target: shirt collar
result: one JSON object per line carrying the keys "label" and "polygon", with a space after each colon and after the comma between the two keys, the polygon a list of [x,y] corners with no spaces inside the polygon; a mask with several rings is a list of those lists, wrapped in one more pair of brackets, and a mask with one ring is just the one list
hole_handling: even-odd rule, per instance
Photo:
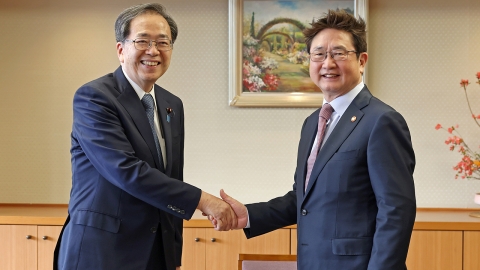
{"label": "shirt collar", "polygon": [[[143,96],[148,92],[146,92],[140,87],[132,80],[131,80],[123,69],[123,67],[122,66],[122,71],[126,78],[129,82],[137,94],[140,100],[144,97]],[[154,87],[152,87],[151,91],[148,93],[151,94],[156,104],[154,89]]]}
{"label": "shirt collar", "polygon": [[[360,92],[364,87],[364,83],[362,82],[355,87],[350,91],[343,95],[336,98],[329,103],[333,108],[335,113],[342,115],[346,110],[353,100]],[[323,99],[323,104],[327,103],[325,99]]]}

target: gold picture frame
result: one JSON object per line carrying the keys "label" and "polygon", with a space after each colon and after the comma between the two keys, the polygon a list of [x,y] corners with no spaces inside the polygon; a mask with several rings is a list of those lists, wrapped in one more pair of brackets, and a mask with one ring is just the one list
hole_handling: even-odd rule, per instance
{"label": "gold picture frame", "polygon": [[[244,26],[246,15],[244,12],[244,3],[251,2],[246,4],[279,5],[291,5],[295,7],[309,3],[318,2],[318,6],[335,3],[341,6],[353,6],[353,12],[356,17],[361,16],[366,22],[367,14],[368,0],[333,1],[311,0],[292,0],[288,1],[268,0],[229,0],[229,105],[237,107],[314,107],[318,108],[322,104],[323,96],[319,90],[299,91],[293,87],[293,91],[277,91],[276,87],[280,84],[281,75],[270,73],[259,73],[260,67],[253,67],[259,75],[254,79],[263,81],[257,84],[254,83],[253,76],[246,78],[243,77],[254,64],[244,59],[244,44],[248,51],[248,44],[249,35],[244,35]],[[265,29],[259,29],[258,34],[264,33],[262,37],[269,35],[278,34],[283,43],[282,45],[278,45],[275,40],[275,47],[287,45],[289,49],[283,49],[284,53],[272,50],[274,54],[268,51],[269,55],[272,55],[281,61],[286,62],[280,58],[275,53],[286,59],[291,52],[297,48],[298,42],[294,44],[293,42],[300,31],[295,34],[293,39],[286,34],[277,32],[273,33],[269,32],[261,32]],[[272,20],[264,24],[264,26],[283,23],[280,19],[287,20],[284,14],[283,18],[272,17]],[[254,25],[255,17],[253,11],[250,21],[252,25],[250,30],[253,35],[256,27]],[[330,7],[324,9],[318,8],[318,16],[322,16]],[[256,42],[266,42],[265,47],[269,45],[267,40],[260,38],[264,40],[252,39]],[[268,67],[268,63],[262,62],[261,67]],[[303,50],[303,59],[305,59],[306,50]],[[273,9],[261,9],[260,12],[267,10],[275,10]],[[263,90],[257,85],[262,85],[261,87],[269,90]],[[279,68],[274,63],[272,68]],[[300,49],[294,53],[300,54]],[[300,69],[305,69],[305,67],[300,66]]]}

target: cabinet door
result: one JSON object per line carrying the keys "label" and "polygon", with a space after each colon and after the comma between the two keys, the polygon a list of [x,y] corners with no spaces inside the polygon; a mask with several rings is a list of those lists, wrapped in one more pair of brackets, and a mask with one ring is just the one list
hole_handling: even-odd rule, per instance
{"label": "cabinet door", "polygon": [[408,270],[423,270],[427,269],[444,270],[462,270],[463,232],[459,231],[413,231],[407,258],[407,266]]}
{"label": "cabinet door", "polygon": [[38,252],[38,270],[51,270],[53,266],[53,253],[60,233],[63,226],[37,226],[38,238],[37,244]]}
{"label": "cabinet door", "polygon": [[464,270],[476,270],[480,269],[480,260],[479,256],[480,252],[480,231],[464,231]]}
{"label": "cabinet door", "polygon": [[183,228],[183,243],[182,266],[182,270],[206,270],[205,257],[205,246],[206,242],[205,233],[206,228]]}
{"label": "cabinet door", "polygon": [[37,268],[37,225],[0,225],[0,237],[1,241],[0,248],[0,269],[5,270],[31,270]]}
{"label": "cabinet door", "polygon": [[293,255],[297,255],[297,229],[291,229],[291,254]]}
{"label": "cabinet door", "polygon": [[264,254],[290,254],[290,229],[281,229],[247,240],[242,230],[237,230],[226,232],[219,232],[212,229],[207,229],[206,234],[207,238],[206,247],[206,269],[214,270],[237,269],[238,263],[238,255],[241,253]]}

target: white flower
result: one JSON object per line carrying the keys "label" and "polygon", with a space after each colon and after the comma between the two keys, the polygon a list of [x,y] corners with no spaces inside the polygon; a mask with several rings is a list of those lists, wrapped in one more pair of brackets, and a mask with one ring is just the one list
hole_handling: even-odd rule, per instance
{"label": "white flower", "polygon": [[263,69],[271,69],[269,70],[277,69],[278,67],[278,63],[275,59],[271,58],[265,57],[261,63],[260,62],[260,67]]}
{"label": "white flower", "polygon": [[249,77],[245,79],[252,87],[248,87],[250,88],[248,90],[252,92],[260,92],[262,87],[265,87],[266,85],[261,78],[255,75],[256,76],[249,76]]}
{"label": "white flower", "polygon": [[259,40],[254,39],[254,38],[249,35],[245,35],[244,37],[243,35],[243,43],[248,46],[254,46],[258,44]]}

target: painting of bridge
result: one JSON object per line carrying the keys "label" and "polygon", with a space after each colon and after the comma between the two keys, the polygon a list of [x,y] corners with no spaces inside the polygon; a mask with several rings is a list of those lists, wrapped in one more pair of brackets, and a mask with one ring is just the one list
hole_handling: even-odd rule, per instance
{"label": "painting of bridge", "polygon": [[309,79],[309,58],[302,30],[307,27],[317,18],[321,17],[329,9],[337,10],[343,9],[352,14],[354,13],[354,1],[331,1],[309,0],[285,1],[270,1],[262,0],[252,1],[244,0],[243,4],[242,81],[242,91],[251,93],[260,92],[287,93],[300,92],[313,93],[322,91]]}

